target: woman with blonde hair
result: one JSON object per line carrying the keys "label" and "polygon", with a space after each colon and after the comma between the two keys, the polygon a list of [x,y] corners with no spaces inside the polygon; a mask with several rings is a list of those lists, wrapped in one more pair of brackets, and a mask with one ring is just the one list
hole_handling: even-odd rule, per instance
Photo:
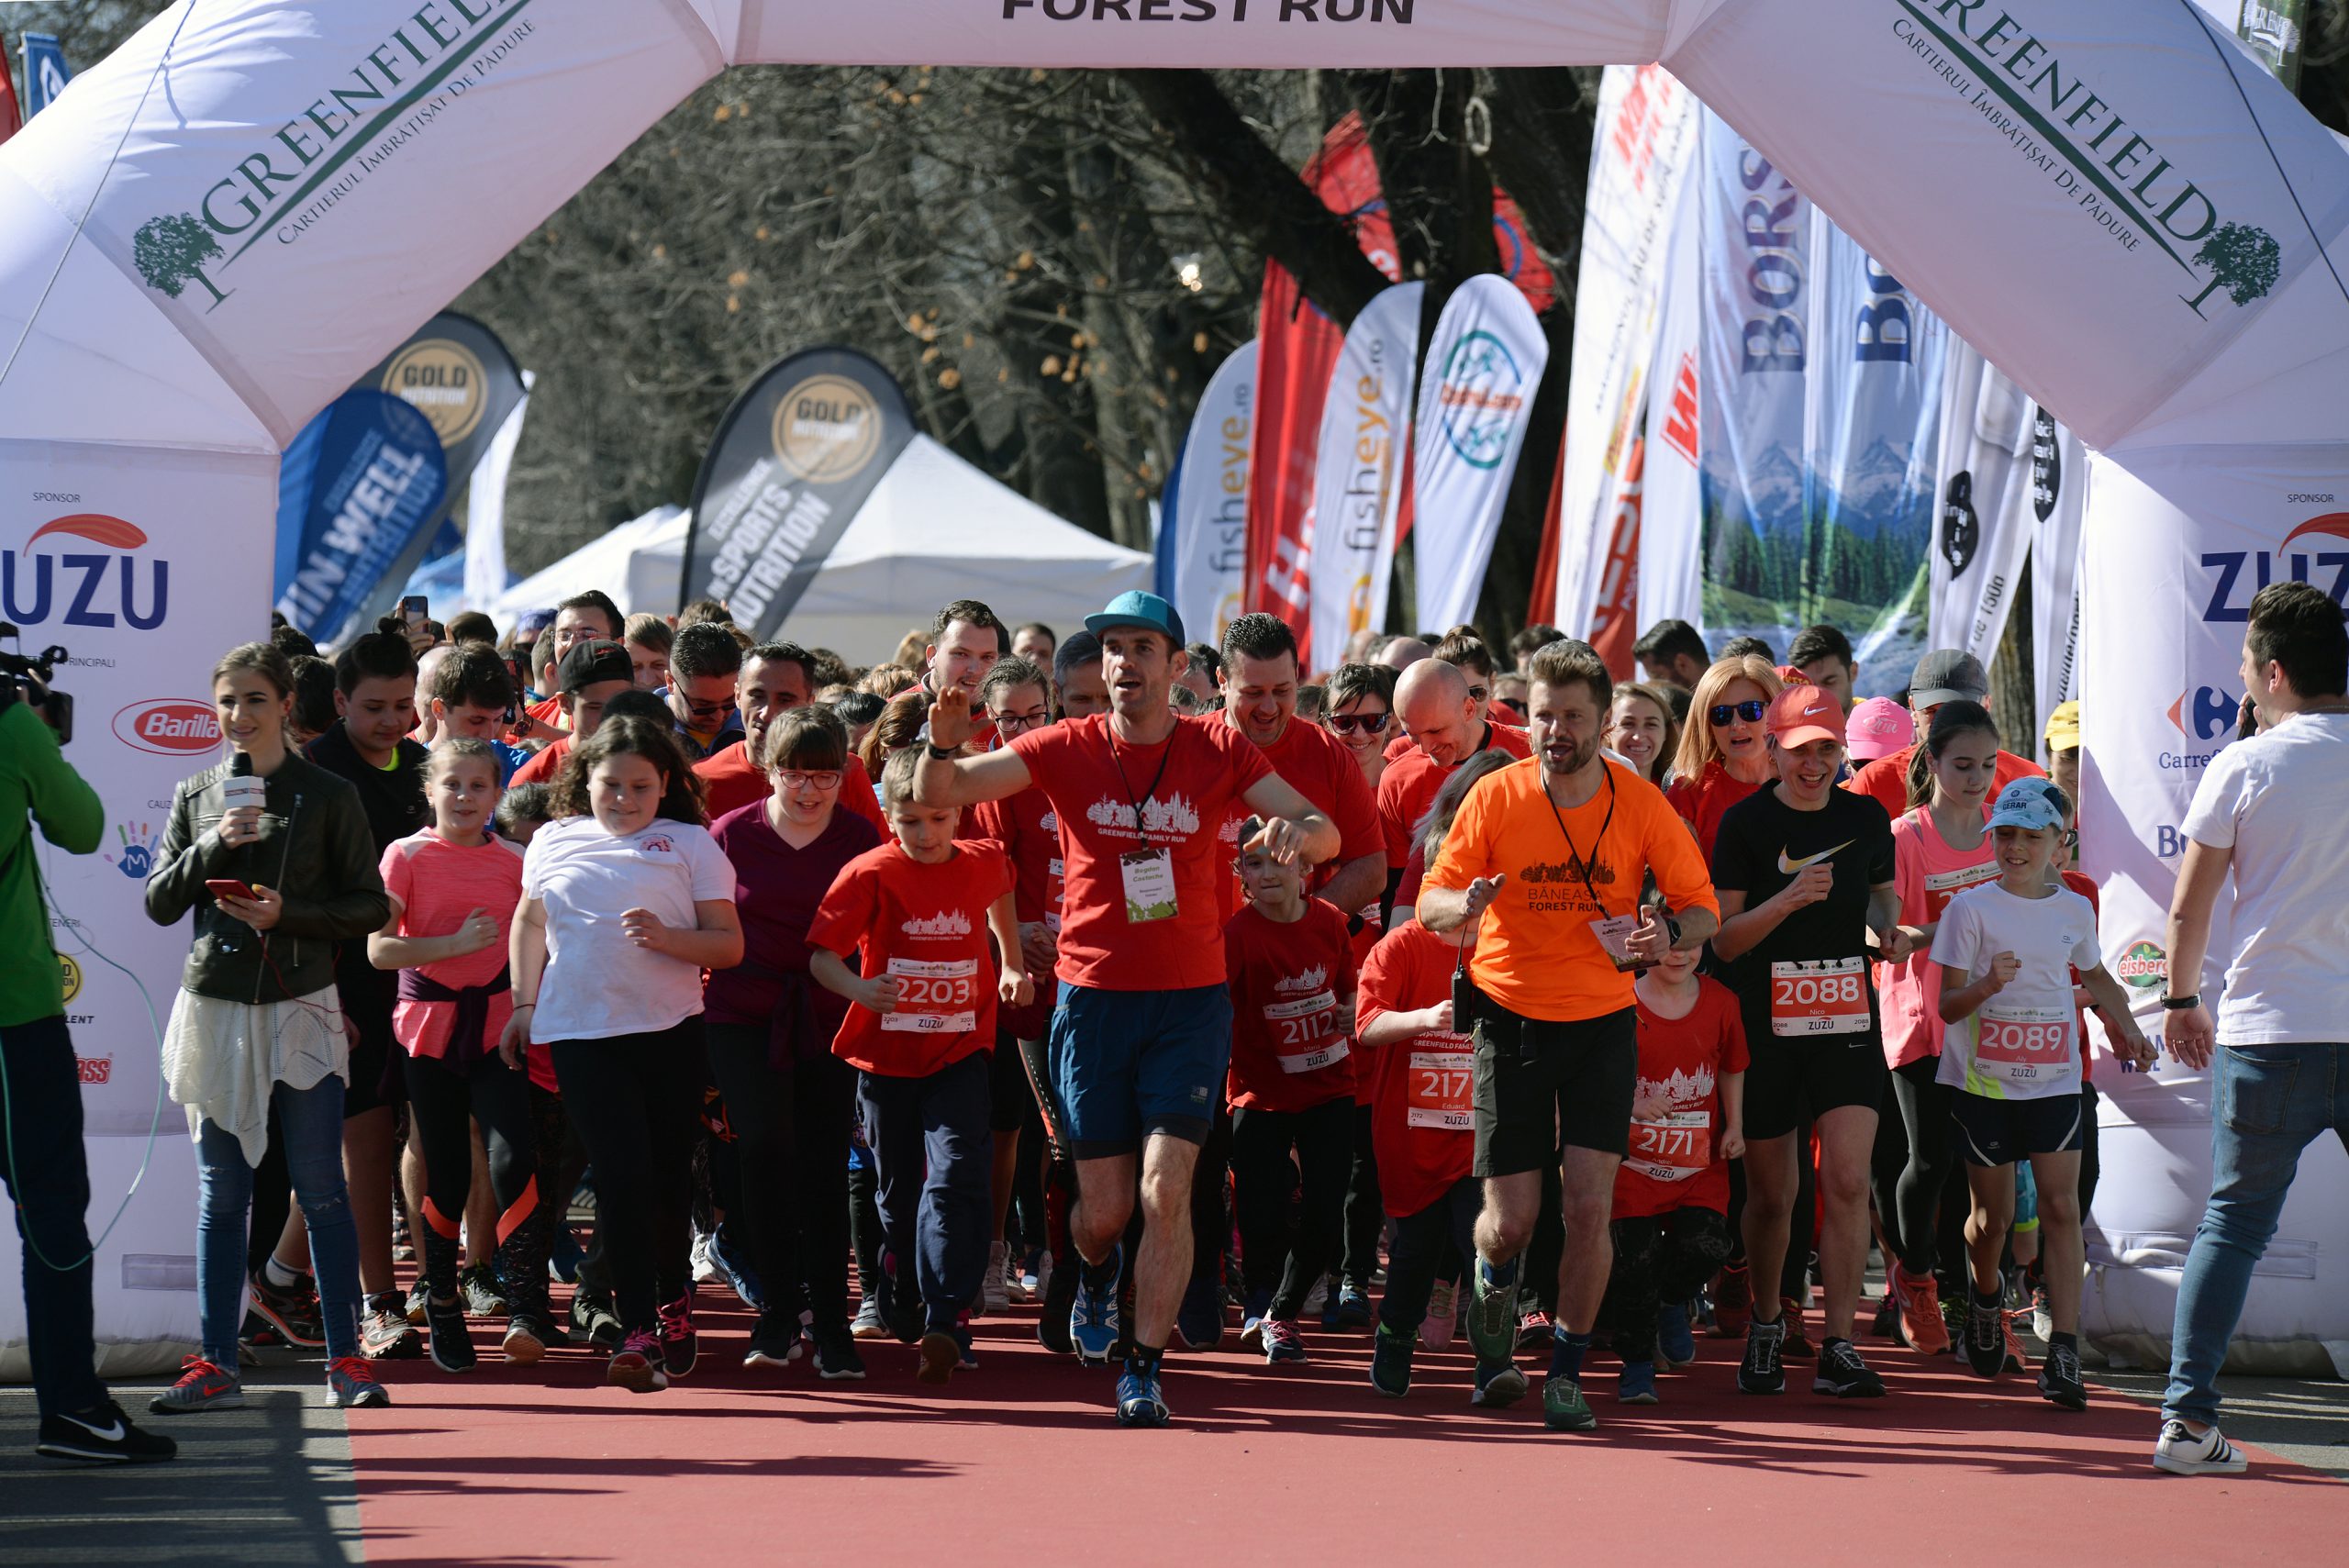
{"label": "woman with blonde hair", "polygon": [[1731,806],[1774,781],[1776,773],[1767,748],[1765,716],[1783,684],[1775,666],[1759,655],[1720,659],[1698,679],[1673,762],[1674,780],[1666,797],[1697,836],[1701,851],[1709,859],[1722,817]]}
{"label": "woman with blonde hair", "polygon": [[1681,741],[1682,727],[1666,695],[1651,684],[1629,683],[1615,686],[1603,743],[1627,761],[1644,778],[1660,788],[1667,787],[1674,775],[1675,754]]}

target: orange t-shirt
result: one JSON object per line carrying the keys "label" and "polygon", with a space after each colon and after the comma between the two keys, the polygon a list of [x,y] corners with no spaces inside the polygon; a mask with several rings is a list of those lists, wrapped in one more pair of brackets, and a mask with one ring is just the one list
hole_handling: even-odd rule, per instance
{"label": "orange t-shirt", "polygon": [[[1909,809],[1907,790],[1908,771],[1916,744],[1863,765],[1842,787],[1875,796],[1887,809],[1887,817],[1896,821]],[[1999,750],[1994,762],[1994,782],[1985,813],[2009,784],[2021,777],[2045,777],[2044,770],[2030,759]]]}
{"label": "orange t-shirt", "polygon": [[1484,915],[1469,972],[1485,995],[1521,1017],[1563,1023],[1601,1017],[1633,1006],[1632,975],[1618,969],[1591,926],[1598,919],[1635,915],[1644,875],[1652,871],[1671,909],[1720,911],[1704,862],[1687,828],[1655,787],[1627,767],[1603,761],[1609,781],[1589,800],[1571,809],[1556,809],[1544,792],[1540,762],[1528,759],[1484,777],[1470,791],[1424,885],[1461,891],[1477,877],[1506,876],[1494,905]]}

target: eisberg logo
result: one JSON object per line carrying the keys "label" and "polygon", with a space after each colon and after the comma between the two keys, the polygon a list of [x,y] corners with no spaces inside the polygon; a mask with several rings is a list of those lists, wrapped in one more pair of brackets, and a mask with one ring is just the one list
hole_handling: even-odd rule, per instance
{"label": "eisberg logo", "polygon": [[2130,947],[2114,966],[2115,976],[2124,983],[2141,990],[2152,989],[2164,984],[2167,977],[2166,957],[2164,950],[2148,941],[2139,941]]}
{"label": "eisberg logo", "polygon": [[[132,523],[106,514],[82,513],[56,517],[35,529],[20,550],[0,550],[0,614],[25,628],[52,623],[68,627],[152,630],[162,624],[168,609],[169,562],[154,559],[142,562],[136,552],[150,544],[148,534]],[[66,542],[76,539],[100,549],[75,550]]]}
{"label": "eisberg logo", "polygon": [[1479,329],[1464,334],[1447,358],[1437,393],[1440,424],[1447,442],[1463,461],[1484,471],[1497,468],[1506,455],[1518,414],[1524,405],[1524,372],[1504,343],[1492,333]]}
{"label": "eisberg logo", "polygon": [[164,755],[191,755],[215,749],[222,737],[216,715],[209,705],[191,698],[160,698],[133,703],[116,713],[112,727],[118,739],[138,749]]}

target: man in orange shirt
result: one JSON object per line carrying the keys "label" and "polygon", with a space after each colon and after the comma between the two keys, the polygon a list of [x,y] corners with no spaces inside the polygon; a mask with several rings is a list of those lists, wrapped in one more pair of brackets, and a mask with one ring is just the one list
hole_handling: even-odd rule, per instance
{"label": "man in orange shirt", "polygon": [[[1908,701],[1915,721],[1916,743],[1863,766],[1845,784],[1844,787],[1876,797],[1895,822],[1909,808],[1907,782],[1912,754],[1929,733],[1932,715],[1947,701],[1965,700],[1987,705],[1989,687],[1987,672],[1978,659],[1960,650],[1934,650],[1925,654],[1913,670]],[[2017,778],[2045,775],[2043,770],[2031,759],[1999,750],[1996,756],[1991,800]]]}
{"label": "man in orange shirt", "polygon": [[[1718,928],[1718,904],[1691,836],[1653,784],[1601,754],[1599,736],[1613,696],[1607,667],[1587,643],[1560,640],[1534,655],[1529,697],[1537,757],[1503,769],[1471,788],[1419,894],[1419,918],[1438,934],[1482,919],[1465,984],[1456,985],[1455,1013],[1474,1015],[1475,1172],[1485,1182],[1469,1336],[1478,1359],[1475,1404],[1503,1406],[1523,1395],[1526,1380],[1514,1365],[1518,1262],[1537,1221],[1544,1170],[1564,1141],[1562,1215],[1565,1234],[1550,1376],[1543,1388],[1545,1426],[1583,1430],[1596,1424],[1579,1387],[1581,1366],[1611,1268],[1610,1214],[1616,1171],[1627,1151],[1638,1060],[1632,970],[1672,949],[1697,950]],[[1640,911],[1641,886],[1653,871],[1669,912]]]}

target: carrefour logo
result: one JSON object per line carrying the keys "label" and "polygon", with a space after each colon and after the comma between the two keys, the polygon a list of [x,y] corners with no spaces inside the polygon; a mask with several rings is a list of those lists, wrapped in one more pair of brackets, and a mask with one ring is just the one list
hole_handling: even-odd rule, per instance
{"label": "carrefour logo", "polygon": [[[2204,552],[2199,562],[2210,573],[2210,590],[2201,618],[2210,623],[2245,623],[2248,619],[2250,602],[2258,591],[2277,580],[2279,567],[2286,580],[2314,583],[2338,604],[2349,604],[2349,512],[2333,512],[2313,517],[2292,529],[2275,550],[2238,550]],[[2332,501],[2332,495],[2291,498],[2297,501]]]}
{"label": "carrefour logo", "polygon": [[[34,530],[22,548],[0,550],[0,613],[26,629],[42,625],[97,628],[155,629],[163,623],[168,611],[169,562],[138,554],[150,542],[143,529],[121,518],[94,512],[55,517]],[[75,539],[94,549],[74,549]]]}
{"label": "carrefour logo", "polygon": [[2238,724],[2240,714],[2240,700],[2217,688],[2200,686],[2180,695],[2166,711],[2171,724],[2189,739],[2204,741],[2217,740]]}
{"label": "carrefour logo", "polygon": [[1505,343],[1492,333],[1478,328],[1464,334],[1449,353],[1441,377],[1437,397],[1441,428],[1447,441],[1462,460],[1479,469],[1496,469],[1505,458],[1524,397],[1525,373]]}

